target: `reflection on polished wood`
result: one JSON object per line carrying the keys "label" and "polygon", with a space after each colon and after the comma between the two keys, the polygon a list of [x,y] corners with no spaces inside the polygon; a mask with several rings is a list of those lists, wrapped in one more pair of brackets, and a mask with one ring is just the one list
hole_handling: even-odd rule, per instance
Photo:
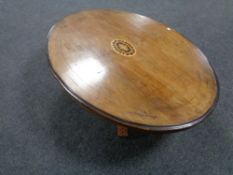
{"label": "reflection on polished wood", "polygon": [[213,70],[204,54],[194,45],[188,40],[174,30],[160,23],[142,15],[124,12],[109,10],[95,10],[91,11],[85,11],[67,16],[55,25],[50,31],[48,44],[49,60],[54,74],[69,93],[79,101],[90,109],[98,113],[107,118],[124,125],[146,130],[161,131],[184,129],[192,126],[202,121],[213,108],[218,95],[218,87],[216,78]]}

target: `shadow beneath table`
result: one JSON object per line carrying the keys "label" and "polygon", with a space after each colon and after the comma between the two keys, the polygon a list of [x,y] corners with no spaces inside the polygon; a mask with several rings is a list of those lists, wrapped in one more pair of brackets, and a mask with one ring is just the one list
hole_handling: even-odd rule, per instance
{"label": "shadow beneath table", "polygon": [[130,161],[136,157],[142,157],[148,155],[152,149],[157,149],[159,146],[168,136],[167,134],[159,134],[144,132],[140,132],[139,130],[131,129],[129,131],[129,137],[117,137],[116,133],[116,129],[115,125],[111,122],[83,108],[76,100],[72,98],[64,91],[59,98],[57,102],[56,109],[50,114],[51,120],[50,120],[53,137],[55,143],[58,148],[71,156],[79,162],[79,161],[104,165],[113,163],[115,164],[119,163],[121,164],[126,161]]}

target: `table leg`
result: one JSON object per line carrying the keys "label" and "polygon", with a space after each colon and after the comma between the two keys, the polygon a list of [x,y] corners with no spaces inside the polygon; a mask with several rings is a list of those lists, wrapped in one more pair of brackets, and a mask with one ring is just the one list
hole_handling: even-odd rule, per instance
{"label": "table leg", "polygon": [[118,124],[117,127],[117,136],[122,137],[127,137],[128,135],[128,127],[121,125]]}

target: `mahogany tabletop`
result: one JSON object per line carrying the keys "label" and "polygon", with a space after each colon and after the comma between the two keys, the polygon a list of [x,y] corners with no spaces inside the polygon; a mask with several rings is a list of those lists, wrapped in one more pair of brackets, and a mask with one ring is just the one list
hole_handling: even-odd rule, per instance
{"label": "mahogany tabletop", "polygon": [[67,16],[53,26],[50,31],[48,45],[49,61],[52,69],[55,76],[66,90],[81,103],[90,109],[107,118],[123,125],[151,131],[170,131],[188,128],[202,121],[210,112],[213,109],[218,97],[218,83],[215,74],[206,57],[198,47],[173,29],[159,22],[147,17],[137,14],[120,11],[110,10],[92,10],[90,11],[84,11]]}

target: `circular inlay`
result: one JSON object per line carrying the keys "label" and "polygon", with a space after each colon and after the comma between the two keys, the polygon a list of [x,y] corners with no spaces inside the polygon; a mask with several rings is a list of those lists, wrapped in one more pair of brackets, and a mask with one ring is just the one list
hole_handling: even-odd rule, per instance
{"label": "circular inlay", "polygon": [[112,47],[115,52],[122,55],[126,56],[130,56],[134,55],[136,51],[132,45],[128,42],[123,40],[117,39],[116,39],[112,41],[111,44]]}

